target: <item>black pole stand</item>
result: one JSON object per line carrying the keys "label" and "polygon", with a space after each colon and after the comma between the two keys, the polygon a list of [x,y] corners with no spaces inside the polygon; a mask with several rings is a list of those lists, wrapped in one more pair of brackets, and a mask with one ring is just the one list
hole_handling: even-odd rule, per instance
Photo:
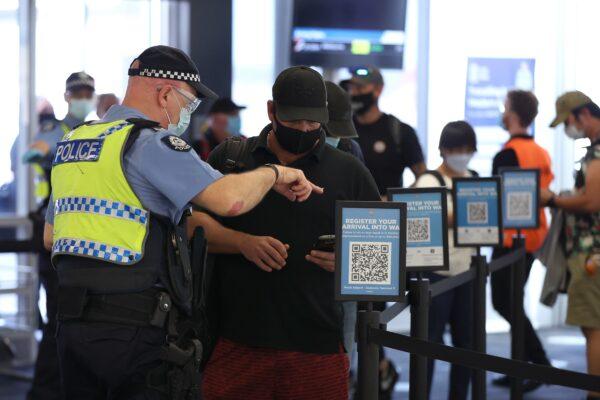
{"label": "black pole stand", "polygon": [[[511,267],[512,296],[511,309],[512,322],[511,320],[511,358],[517,360],[524,360],[524,292],[526,260],[524,256]],[[522,380],[515,378],[511,378],[510,400],[523,400],[523,384]],[[525,240],[518,229],[517,235],[513,237],[513,249],[525,248]]]}
{"label": "black pole stand", "polygon": [[[426,340],[428,340],[428,328],[430,297],[430,284],[428,279],[423,279],[420,273],[417,279],[411,279],[409,286],[410,289],[409,294],[411,321],[411,328],[410,333],[411,337]],[[409,400],[426,400],[428,397],[428,391],[427,378],[428,372],[427,357],[410,354]]]}
{"label": "black pole stand", "polygon": [[378,398],[379,388],[379,349],[378,345],[368,340],[368,334],[369,328],[379,328],[380,322],[380,311],[373,311],[373,304],[369,302],[367,311],[362,310],[358,312],[357,325],[358,323],[357,334],[358,368],[358,399],[363,400],[373,400]]}
{"label": "black pole stand", "polygon": [[[486,287],[488,271],[488,267],[486,258],[480,254],[480,249],[478,246],[477,251],[477,255],[472,256],[471,264],[471,268],[474,268],[476,273],[472,288],[473,292],[473,350],[483,353],[487,353],[486,346]],[[486,370],[473,370],[472,383],[472,400],[486,400]]]}

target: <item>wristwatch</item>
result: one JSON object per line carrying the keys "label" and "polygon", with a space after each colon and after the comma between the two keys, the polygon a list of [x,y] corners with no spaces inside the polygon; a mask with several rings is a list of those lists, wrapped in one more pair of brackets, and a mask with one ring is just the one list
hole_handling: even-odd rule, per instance
{"label": "wristwatch", "polygon": [[266,167],[271,169],[274,171],[275,175],[275,182],[276,184],[279,178],[279,171],[277,167],[273,164],[269,163],[262,165],[262,167]]}

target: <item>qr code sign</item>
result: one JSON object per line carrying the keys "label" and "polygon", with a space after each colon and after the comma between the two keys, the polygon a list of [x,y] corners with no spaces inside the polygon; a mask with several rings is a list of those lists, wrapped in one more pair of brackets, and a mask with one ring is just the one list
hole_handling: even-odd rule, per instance
{"label": "qr code sign", "polygon": [[407,242],[430,242],[430,218],[408,218],[407,221]]}
{"label": "qr code sign", "polygon": [[378,284],[391,284],[391,250],[389,242],[350,242],[350,272],[349,283]]}
{"label": "qr code sign", "polygon": [[507,194],[507,215],[509,219],[522,219],[527,220],[532,218],[532,207],[532,196],[531,192],[511,192]]}
{"label": "qr code sign", "polygon": [[485,202],[467,202],[467,222],[470,224],[484,224],[488,223],[488,204]]}

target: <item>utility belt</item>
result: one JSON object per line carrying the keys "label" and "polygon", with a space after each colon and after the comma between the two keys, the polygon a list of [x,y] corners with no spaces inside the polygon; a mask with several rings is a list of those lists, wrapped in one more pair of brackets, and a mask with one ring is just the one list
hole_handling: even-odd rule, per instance
{"label": "utility belt", "polygon": [[159,288],[154,288],[138,293],[116,294],[91,294],[84,288],[61,287],[58,296],[58,321],[63,322],[73,321],[90,322],[101,322],[140,326],[149,326],[161,328],[165,327],[168,314],[173,308],[170,295]]}
{"label": "utility belt", "polygon": [[74,322],[97,322],[121,324],[145,327],[165,328],[166,343],[160,348],[159,359],[163,362],[146,376],[147,386],[159,392],[169,399],[180,400],[198,398],[200,394],[200,369],[204,352],[204,348],[200,339],[200,328],[190,318],[180,314],[177,307],[173,306],[170,295],[161,288],[153,288],[140,293],[120,294],[89,294],[86,289],[62,287],[59,290],[59,301],[58,320],[63,323]]}

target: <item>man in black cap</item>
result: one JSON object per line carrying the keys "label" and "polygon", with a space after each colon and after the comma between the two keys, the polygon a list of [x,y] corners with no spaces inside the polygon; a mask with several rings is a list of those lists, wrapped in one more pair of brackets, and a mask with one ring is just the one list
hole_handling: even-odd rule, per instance
{"label": "man in black cap", "polygon": [[326,142],[336,148],[354,155],[364,164],[365,160],[360,147],[354,139],[358,137],[354,124],[352,116],[352,108],[349,94],[339,86],[330,81],[325,81],[326,86],[328,105],[329,119],[328,123],[323,126],[327,136]]}
{"label": "man in black cap", "polygon": [[209,157],[209,163],[222,172],[242,171],[271,163],[294,166],[300,169],[312,180],[327,186],[324,195],[298,206],[287,205],[273,193],[268,194],[263,202],[245,216],[221,219],[223,226],[206,214],[197,214],[195,219],[205,227],[210,251],[217,253],[215,260],[215,282],[218,300],[215,309],[218,343],[204,373],[203,390],[206,399],[348,399],[348,360],[344,352],[341,306],[333,300],[334,252],[313,250],[318,237],[334,233],[335,200],[379,200],[379,195],[375,184],[367,169],[354,157],[325,144],[326,134],[322,128],[329,120],[325,83],[319,73],[307,67],[293,67],[283,71],[277,78],[273,88],[273,100],[267,101],[268,124],[259,135],[243,141],[231,139],[218,146]]}
{"label": "man in black cap", "polygon": [[197,277],[203,266],[190,263],[185,217],[193,203],[218,215],[238,216],[255,207],[270,189],[290,201],[305,201],[313,190],[321,194],[323,190],[309,182],[300,170],[268,164],[249,172],[224,177],[201,160],[179,136],[187,128],[191,114],[203,98],[215,98],[214,93],[201,83],[197,68],[186,54],[172,47],[156,46],[147,49],[131,63],[127,90],[122,104],[111,107],[102,120],[82,125],[69,133],[58,144],[52,171],[53,192],[46,217],[44,240],[46,247],[52,250],[52,261],[58,273],[59,295],[57,340],[64,392],[67,399],[185,399],[198,397],[199,367],[203,357],[200,320],[190,318],[198,313]]}
{"label": "man in black cap", "polygon": [[416,178],[426,170],[421,147],[414,129],[390,114],[383,113],[379,108],[378,101],[384,87],[384,82],[382,74],[375,66],[354,68],[350,70],[352,77],[339,84],[350,92],[354,113],[354,120],[359,136],[358,140],[365,158],[366,164],[373,176],[383,197],[387,191],[388,187],[403,187],[403,174],[406,167],[410,167]]}
{"label": "man in black cap", "polygon": [[[93,77],[82,71],[73,73],[67,77],[64,98],[68,105],[68,111],[63,120],[45,119],[40,126],[40,130],[30,147],[23,157],[23,162],[31,163],[34,171],[35,193],[38,208],[31,216],[37,229],[33,230],[37,235],[36,239],[41,243],[43,239],[42,235],[43,221],[51,190],[50,183],[50,175],[52,164],[52,160],[58,141],[75,126],[81,124],[94,107],[94,101],[95,83]],[[56,272],[52,267],[50,261],[50,253],[42,250],[38,255],[38,264],[39,280],[46,293],[46,322],[42,326],[42,340],[40,341],[32,385],[27,397],[29,399],[61,399],[59,367],[55,339],[58,282]]]}
{"label": "man in black cap", "polygon": [[224,97],[215,101],[209,110],[207,123],[200,129],[200,137],[196,139],[192,136],[190,143],[194,149],[203,160],[207,159],[210,152],[226,139],[229,137],[244,137],[241,133],[241,124],[240,111],[247,107],[235,104],[229,97]]}

